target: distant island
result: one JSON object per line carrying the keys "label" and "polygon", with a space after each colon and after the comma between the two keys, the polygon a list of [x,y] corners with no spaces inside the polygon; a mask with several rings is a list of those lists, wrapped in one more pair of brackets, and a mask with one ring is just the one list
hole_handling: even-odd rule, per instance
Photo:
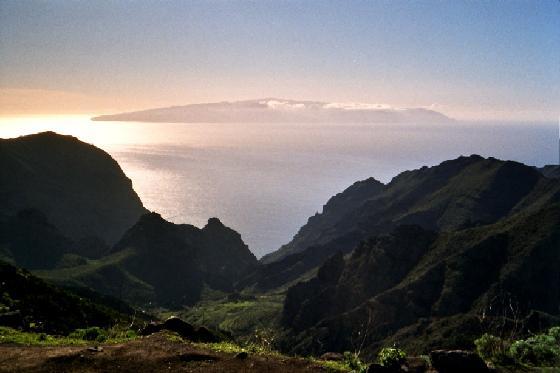
{"label": "distant island", "polygon": [[128,121],[151,122],[204,123],[353,123],[434,122],[444,122],[453,121],[449,117],[436,111],[424,108],[397,108],[379,104],[345,103],[332,103],[313,101],[300,101],[272,98],[229,102],[225,102],[194,104],[153,109],[93,117],[92,121]]}

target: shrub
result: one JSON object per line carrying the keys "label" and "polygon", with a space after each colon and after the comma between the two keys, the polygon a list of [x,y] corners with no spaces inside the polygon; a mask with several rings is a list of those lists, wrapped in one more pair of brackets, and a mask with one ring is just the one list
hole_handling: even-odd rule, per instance
{"label": "shrub", "polygon": [[402,350],[395,347],[387,347],[380,350],[378,354],[377,359],[378,363],[385,367],[394,368],[400,367],[405,361],[406,357],[406,353]]}
{"label": "shrub", "polygon": [[554,327],[550,328],[547,334],[552,337],[556,340],[556,343],[560,344],[560,326],[556,326],[558,327]]}
{"label": "shrub", "polygon": [[484,360],[499,364],[503,364],[508,363],[511,359],[509,356],[509,351],[510,343],[503,339],[489,334],[485,334],[474,341],[478,355]]}
{"label": "shrub", "polygon": [[[560,363],[560,341],[557,340],[554,335],[546,334],[540,334],[524,340],[515,341],[511,346],[509,352],[512,358],[514,358],[518,363],[527,364],[535,366],[554,366]],[[555,331],[550,330],[549,333]]]}
{"label": "shrub", "polygon": [[537,367],[548,367],[560,365],[560,327],[552,327],[547,333],[535,335],[523,340],[511,341],[487,334],[485,334],[474,342],[478,353],[484,360],[492,362],[499,365],[509,365],[514,364],[525,365],[529,365]]}
{"label": "shrub", "polygon": [[77,329],[73,332],[69,334],[69,337],[73,338],[86,340],[89,341],[93,341],[102,342],[106,340],[107,336],[106,332],[102,329],[98,327],[91,327],[84,329]]}
{"label": "shrub", "polygon": [[270,352],[273,350],[275,339],[275,334],[273,330],[269,328],[257,328],[254,333],[251,339],[251,343],[257,347],[261,352]]}
{"label": "shrub", "polygon": [[345,351],[343,355],[344,357],[344,363],[353,371],[351,372],[363,373],[361,372],[366,372],[368,367],[366,366],[368,365],[363,362],[362,362],[357,353],[353,353],[348,351]]}

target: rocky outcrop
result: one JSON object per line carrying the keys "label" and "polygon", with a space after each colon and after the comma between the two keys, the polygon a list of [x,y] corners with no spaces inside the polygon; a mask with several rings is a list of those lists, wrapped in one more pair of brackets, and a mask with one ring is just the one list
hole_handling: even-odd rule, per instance
{"label": "rocky outcrop", "polygon": [[132,187],[132,183],[125,175],[115,160],[104,151],[70,136],[62,136],[51,131],[12,139],[0,139],[0,215],[13,216],[21,210],[30,208],[39,210],[47,217],[48,221],[59,229],[65,236],[75,241],[97,237],[110,244],[116,242],[127,229],[131,227],[146,210]]}
{"label": "rocky outcrop", "polygon": [[429,353],[433,368],[439,373],[467,373],[478,372],[482,373],[491,371],[480,357],[475,352],[462,350],[436,350]]}
{"label": "rocky outcrop", "polygon": [[183,338],[193,342],[212,343],[220,341],[220,337],[216,334],[204,327],[196,327],[184,321],[177,317],[170,317],[162,323],[151,323],[144,327],[140,332],[141,335],[148,335],[165,330],[177,333]]}
{"label": "rocky outcrop", "polygon": [[237,232],[225,226],[216,218],[209,219],[208,224],[202,229],[186,224],[179,225],[168,222],[157,213],[150,213],[143,216],[123,237],[112,250],[112,256],[121,252],[127,254],[119,263],[119,267],[154,288],[157,303],[177,306],[194,303],[198,300],[204,286],[223,291],[233,291],[233,284],[257,266],[257,261]]}

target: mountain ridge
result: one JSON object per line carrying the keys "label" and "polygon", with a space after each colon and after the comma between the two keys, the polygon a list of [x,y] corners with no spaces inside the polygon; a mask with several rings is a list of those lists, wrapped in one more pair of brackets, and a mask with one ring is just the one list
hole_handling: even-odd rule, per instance
{"label": "mountain ridge", "polygon": [[310,218],[307,224],[302,227],[290,242],[275,252],[267,255],[261,261],[266,264],[290,254],[300,252],[308,247],[326,244],[332,239],[357,231],[387,232],[398,224],[419,224],[428,229],[455,229],[474,224],[481,224],[493,222],[517,209],[530,208],[560,199],[560,184],[555,180],[547,178],[533,168],[518,162],[500,160],[472,155],[467,157],[463,156],[429,167],[425,166],[415,170],[405,171],[396,176],[387,184],[378,183],[374,192],[363,196],[354,196],[353,185],[341,193],[341,198],[358,198],[349,210],[335,217],[328,213],[328,203],[324,206],[327,210]]}

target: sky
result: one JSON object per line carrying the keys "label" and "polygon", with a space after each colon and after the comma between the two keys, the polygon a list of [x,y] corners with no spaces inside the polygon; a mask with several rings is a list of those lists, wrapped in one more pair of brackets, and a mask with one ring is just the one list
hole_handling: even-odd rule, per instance
{"label": "sky", "polygon": [[273,97],[334,102],[378,103],[399,107],[422,107],[431,108],[458,119],[481,120],[557,120],[560,112],[560,2],[556,0],[524,1],[247,1],[225,0],[191,1],[52,1],[0,0],[0,114],[107,113],[183,104]]}

